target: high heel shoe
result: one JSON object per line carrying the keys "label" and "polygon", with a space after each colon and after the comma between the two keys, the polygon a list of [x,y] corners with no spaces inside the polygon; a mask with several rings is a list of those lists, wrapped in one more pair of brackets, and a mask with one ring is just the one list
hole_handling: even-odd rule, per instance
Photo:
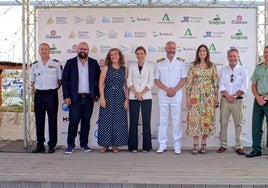
{"label": "high heel shoe", "polygon": [[202,148],[201,146],[200,152],[201,154],[205,154],[207,151],[207,145],[205,144],[201,144]]}
{"label": "high heel shoe", "polygon": [[193,146],[194,146],[192,150],[192,154],[196,155],[198,152],[198,146],[200,145],[196,144],[193,144]]}

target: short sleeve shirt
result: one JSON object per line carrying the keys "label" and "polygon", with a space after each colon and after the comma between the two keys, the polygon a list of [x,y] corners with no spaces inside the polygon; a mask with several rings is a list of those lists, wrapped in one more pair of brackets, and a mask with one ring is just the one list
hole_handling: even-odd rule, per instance
{"label": "short sleeve shirt", "polygon": [[35,85],[35,88],[41,90],[55,89],[58,88],[58,80],[61,80],[62,76],[62,72],[60,67],[60,63],[56,60],[53,60],[51,57],[45,65],[44,65],[42,61],[41,60],[33,64],[31,68],[31,80],[32,84],[34,81]]}
{"label": "short sleeve shirt", "polygon": [[256,82],[257,86],[257,90],[259,95],[264,95],[268,93],[268,67],[264,65],[266,64],[264,63],[260,63],[262,64],[257,65],[251,78],[252,83],[253,82]]}
{"label": "short sleeve shirt", "polygon": [[186,67],[184,62],[177,59],[178,58],[172,58],[174,59],[170,62],[166,57],[164,60],[159,62],[157,65],[155,75],[155,79],[157,79],[161,81],[164,85],[170,88],[175,87],[179,82],[182,78],[187,78],[187,74]]}

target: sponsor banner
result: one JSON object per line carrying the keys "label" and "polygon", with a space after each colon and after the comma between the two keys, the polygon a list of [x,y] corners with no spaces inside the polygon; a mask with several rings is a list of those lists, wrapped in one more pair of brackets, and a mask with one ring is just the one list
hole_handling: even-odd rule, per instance
{"label": "sponsor banner", "polygon": [[[51,46],[51,56],[56,59],[60,60],[63,65],[67,59],[76,56],[78,43],[83,41],[88,42],[90,49],[89,56],[96,58],[101,68],[104,64],[104,60],[109,49],[116,47],[122,51],[128,64],[137,62],[135,55],[135,49],[139,46],[144,46],[147,51],[146,57],[149,62],[156,63],[157,59],[165,57],[165,45],[167,41],[175,41],[177,44],[177,56],[182,59],[187,66],[194,60],[196,54],[196,50],[200,44],[204,44],[208,46],[210,52],[211,60],[217,65],[218,71],[224,66],[228,65],[227,56],[227,49],[236,48],[240,51],[240,64],[248,68],[249,76],[251,76],[255,67],[257,50],[257,42],[256,38],[257,32],[256,21],[257,9],[252,8],[173,8],[166,8],[69,8],[67,13],[63,8],[53,8],[49,9],[37,8],[38,16],[38,43],[45,42]],[[244,100],[246,101],[244,111],[243,130],[244,146],[251,146],[251,123],[253,96],[249,86],[248,92]],[[62,94],[60,94],[59,117],[58,115],[59,129],[59,140],[58,144],[66,145],[66,139],[69,121],[68,112],[68,107],[63,104]],[[152,130],[152,136],[154,147],[158,146],[157,140],[158,126],[158,104],[157,93],[158,89],[154,86],[153,91]],[[95,103],[94,111],[91,121],[89,144],[91,146],[97,146],[99,103]],[[208,146],[219,146],[219,109],[217,109],[216,134],[208,138]],[[228,142],[229,146],[235,146],[234,125],[231,117],[228,133]],[[185,98],[183,98],[182,123],[185,131],[187,110],[185,103]],[[184,130],[183,143],[183,147],[192,147],[192,137],[187,137]],[[169,136],[168,145],[172,147],[172,131],[169,129]],[[139,144],[142,145],[142,130],[139,126]],[[142,125],[141,118],[138,124]],[[170,121],[170,129],[172,128]]]}

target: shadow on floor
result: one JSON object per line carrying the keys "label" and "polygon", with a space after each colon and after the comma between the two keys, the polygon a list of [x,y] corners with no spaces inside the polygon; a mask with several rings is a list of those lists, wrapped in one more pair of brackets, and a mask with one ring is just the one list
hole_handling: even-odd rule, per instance
{"label": "shadow on floor", "polygon": [[[32,153],[32,150],[35,149],[35,143],[31,144],[33,145],[28,146],[28,148],[24,146],[24,141],[22,140],[17,140],[15,141],[0,141],[0,152],[18,153]],[[56,150],[62,147],[63,146],[56,146],[55,149]],[[46,147],[46,152],[48,149],[46,145]]]}

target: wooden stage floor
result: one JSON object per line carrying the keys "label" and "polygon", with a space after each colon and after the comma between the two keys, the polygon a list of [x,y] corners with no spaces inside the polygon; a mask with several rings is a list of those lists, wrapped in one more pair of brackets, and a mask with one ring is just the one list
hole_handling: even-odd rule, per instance
{"label": "wooden stage floor", "polygon": [[268,187],[268,155],[262,155],[261,157],[249,158],[237,155],[232,148],[221,154],[216,153],[216,148],[209,148],[207,154],[191,155],[191,148],[183,148],[181,155],[175,155],[171,149],[162,154],[156,154],[155,150],[148,153],[139,152],[134,154],[127,151],[123,150],[116,154],[110,151],[104,154],[100,153],[97,147],[92,152],[86,153],[82,151],[77,147],[73,154],[69,155],[64,154],[65,146],[59,147],[54,154],[35,154],[24,152],[11,152],[0,149],[0,188],[86,188],[112,188],[126,188],[130,187],[145,188],[171,188],[175,187],[186,188],[200,187],[204,188],[221,187],[230,187],[235,188],[242,187],[263,188]]}

